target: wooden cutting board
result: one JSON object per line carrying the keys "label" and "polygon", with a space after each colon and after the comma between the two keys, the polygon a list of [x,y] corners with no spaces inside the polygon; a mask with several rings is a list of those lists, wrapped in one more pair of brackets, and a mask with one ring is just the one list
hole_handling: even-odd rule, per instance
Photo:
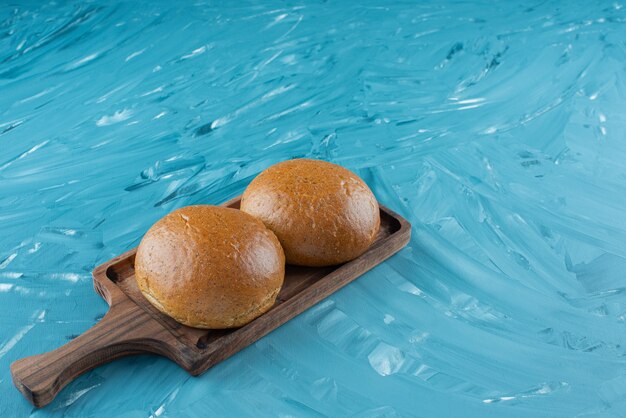
{"label": "wooden cutting board", "polygon": [[[226,330],[207,330],[192,328],[181,324],[161,313],[144,298],[138,288],[134,276],[135,248],[95,268],[93,274],[95,289],[111,307],[102,320],[86,332],[54,351],[21,359],[10,365],[13,381],[18,390],[35,406],[40,407],[49,404],[59,391],[80,374],[117,358],[133,354],[150,353],[166,356],[195,376],[246,347],[355,279],[404,247],[410,239],[410,224],[397,213],[380,206],[381,228],[375,243],[361,256],[349,262],[337,266],[312,268],[287,265],[284,283],[273,308],[243,327]],[[239,208],[240,197],[223,204],[228,207]]]}

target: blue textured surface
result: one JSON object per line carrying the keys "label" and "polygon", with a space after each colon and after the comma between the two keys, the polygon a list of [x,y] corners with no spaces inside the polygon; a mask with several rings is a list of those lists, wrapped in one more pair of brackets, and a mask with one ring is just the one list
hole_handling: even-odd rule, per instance
{"label": "blue textured surface", "polygon": [[[79,4],[65,2],[0,5],[0,416],[198,416],[508,416],[622,416],[626,414],[626,115],[626,10],[619,2],[378,2],[352,3],[268,2],[227,6],[193,1],[179,7],[96,1]],[[194,379],[168,360],[147,356],[122,359],[78,378],[47,408],[35,411],[12,386],[8,365],[19,358],[56,348],[91,327],[106,311],[106,305],[92,289],[91,268],[136,245],[150,224],[175,208],[196,203],[218,203],[240,193],[255,175],[273,162],[302,156],[326,159],[351,168],[368,182],[380,201],[407,217],[414,225],[412,242],[398,255],[239,354]]]}

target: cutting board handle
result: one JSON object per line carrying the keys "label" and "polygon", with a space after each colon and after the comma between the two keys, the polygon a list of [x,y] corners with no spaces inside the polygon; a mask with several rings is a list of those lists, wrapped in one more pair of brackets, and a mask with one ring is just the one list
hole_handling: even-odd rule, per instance
{"label": "cutting board handle", "polygon": [[49,352],[24,358],[14,362],[10,367],[14,384],[27,399],[39,408],[51,402],[59,391],[76,377],[98,366],[123,356],[148,352],[162,354],[165,347],[159,339],[159,332],[153,327],[146,327],[145,324],[151,322],[147,314],[135,304],[113,304],[105,316],[89,330],[59,348]]}

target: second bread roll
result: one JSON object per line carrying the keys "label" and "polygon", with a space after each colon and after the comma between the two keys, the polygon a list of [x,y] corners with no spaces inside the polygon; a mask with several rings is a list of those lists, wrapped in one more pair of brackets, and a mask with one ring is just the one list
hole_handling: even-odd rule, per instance
{"label": "second bread roll", "polygon": [[265,170],[255,178],[244,192],[241,202],[241,210],[259,218],[275,233],[284,249],[287,263],[308,266],[324,266],[342,263],[358,257],[373,243],[379,230],[380,222],[379,204],[368,186],[356,175],[343,167],[323,161],[306,159],[296,159],[279,163]]}

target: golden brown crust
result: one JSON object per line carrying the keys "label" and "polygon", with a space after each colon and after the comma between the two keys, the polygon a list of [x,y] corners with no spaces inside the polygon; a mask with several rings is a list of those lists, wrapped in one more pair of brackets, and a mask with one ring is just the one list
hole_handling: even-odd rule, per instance
{"label": "golden brown crust", "polygon": [[285,258],[284,253],[276,236],[257,219],[238,210],[216,206],[200,205],[181,208],[167,215],[152,226],[139,245],[135,261],[135,274],[138,285],[145,297],[159,310],[183,324],[199,328],[219,329],[236,327],[246,324],[271,308],[283,283]]}
{"label": "golden brown crust", "polygon": [[241,210],[261,219],[277,236],[285,252],[287,262],[291,264],[311,266],[321,266],[338,264],[358,257],[373,243],[380,226],[380,215],[378,203],[368,186],[357,175],[342,167],[328,162],[306,159],[297,159],[279,163],[265,170],[254,179],[242,195]]}

